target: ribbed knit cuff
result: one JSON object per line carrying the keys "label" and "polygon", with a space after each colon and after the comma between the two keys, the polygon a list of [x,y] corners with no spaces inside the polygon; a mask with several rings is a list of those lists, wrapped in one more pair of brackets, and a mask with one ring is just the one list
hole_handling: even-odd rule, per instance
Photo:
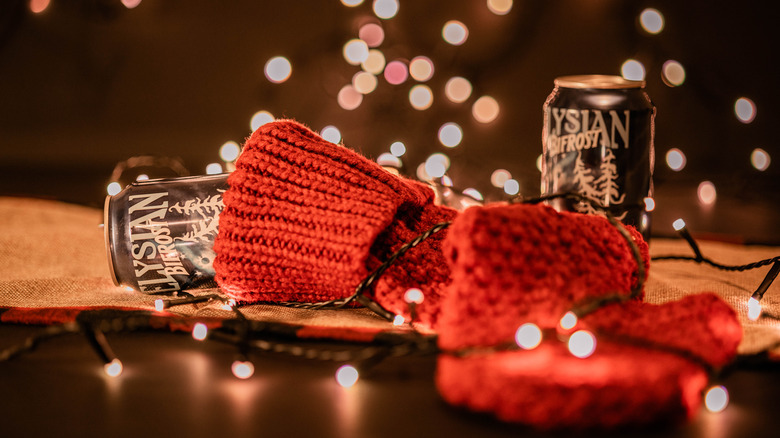
{"label": "ribbed knit cuff", "polygon": [[[219,233],[215,243],[216,258],[215,262],[216,280],[225,292],[243,302],[274,301],[316,302],[349,296],[364,277],[382,261],[382,257],[419,230],[454,216],[454,211],[433,205],[433,191],[423,185],[391,174],[376,164],[343,146],[330,143],[296,121],[280,120],[262,126],[248,139],[228,181],[230,188],[223,196],[225,207],[220,216]],[[418,282],[413,286],[438,290],[449,276],[441,254],[433,242],[413,250],[418,256],[399,259],[399,265],[382,277],[377,288],[379,296],[401,296],[405,290],[397,289]],[[433,274],[429,279],[418,276],[404,277],[405,272],[416,269],[404,265],[411,263],[429,264]]]}

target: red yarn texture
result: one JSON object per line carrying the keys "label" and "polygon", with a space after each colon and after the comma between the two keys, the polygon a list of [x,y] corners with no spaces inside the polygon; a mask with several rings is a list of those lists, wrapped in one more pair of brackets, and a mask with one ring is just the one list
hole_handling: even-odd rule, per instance
{"label": "red yarn texture", "polygon": [[[557,212],[542,205],[502,205],[468,210],[454,221],[444,248],[453,279],[442,303],[442,320],[439,326],[439,346],[451,351],[472,347],[491,347],[511,342],[519,325],[530,321],[546,329],[546,337],[537,349],[496,352],[474,351],[463,357],[446,353],[439,356],[436,377],[437,389],[447,402],[477,411],[492,413],[501,419],[545,429],[560,428],[615,427],[687,419],[698,409],[707,377],[706,367],[722,367],[734,358],[743,333],[733,310],[714,294],[701,294],[658,306],[635,300],[609,305],[583,317],[573,330],[588,329],[597,335],[595,354],[582,360],[569,353],[556,328],[562,315],[585,299],[618,292],[627,294],[637,280],[637,264],[624,237],[602,217]],[[628,230],[639,248],[645,267],[650,266],[647,245],[633,229]]]}
{"label": "red yarn texture", "polygon": [[[228,181],[230,187],[223,196],[224,209],[220,215],[219,233],[214,246],[217,256],[215,260],[216,280],[225,292],[241,302],[278,301],[316,302],[349,296],[366,276],[399,247],[437,223],[450,220],[457,214],[453,210],[433,205],[434,192],[425,185],[393,175],[374,163],[341,145],[330,143],[299,123],[288,120],[280,120],[262,126],[247,140]],[[439,295],[450,277],[440,246],[446,232],[438,234],[407,253],[380,278],[374,291],[376,300],[388,310],[401,314],[409,307],[403,301],[403,294],[409,287],[418,287],[425,293],[426,301],[416,308],[422,322],[435,325],[439,308]]]}
{"label": "red yarn texture", "polygon": [[[637,264],[625,239],[605,218],[574,213],[560,213],[544,205],[513,204],[468,209],[454,221],[444,247],[445,255],[450,265],[452,280],[442,304],[442,319],[439,329],[439,345],[446,350],[472,346],[496,345],[512,338],[520,323],[531,320],[541,327],[554,327],[565,312],[583,299],[614,293],[628,293],[637,280]],[[649,263],[648,249],[640,234],[628,227],[647,267]]]}

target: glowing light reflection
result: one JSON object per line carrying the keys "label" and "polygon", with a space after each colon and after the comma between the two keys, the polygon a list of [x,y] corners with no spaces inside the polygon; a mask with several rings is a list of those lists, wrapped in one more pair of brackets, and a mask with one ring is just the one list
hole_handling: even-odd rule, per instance
{"label": "glowing light reflection", "polygon": [[337,101],[340,106],[344,109],[349,110],[353,110],[360,106],[361,102],[362,104],[363,95],[353,88],[351,84],[349,85],[345,85],[339,92],[337,96]]}
{"label": "glowing light reflection", "polygon": [[349,365],[344,365],[339,367],[335,375],[336,380],[339,385],[345,388],[353,387],[357,382],[359,378],[359,374],[357,370],[353,366]]}
{"label": "glowing light reflection", "polygon": [[728,406],[729,400],[728,392],[724,386],[714,386],[706,392],[704,401],[706,409],[711,412],[716,413],[723,411]]}
{"label": "glowing light reflection", "polygon": [[406,152],[406,148],[403,142],[397,141],[393,143],[392,143],[390,147],[390,151],[393,156],[399,157],[403,156]]}
{"label": "glowing light reflection", "polygon": [[290,61],[286,58],[281,56],[277,56],[270,59],[265,65],[264,70],[266,78],[273,83],[283,83],[291,76],[292,68]]}
{"label": "glowing light reflection", "polygon": [[398,13],[399,9],[399,4],[397,0],[375,0],[373,4],[373,10],[376,16],[382,19],[391,19]]}
{"label": "glowing light reflection", "polygon": [[117,195],[122,190],[122,186],[117,182],[112,182],[107,185],[107,191],[108,195],[113,196]]}
{"label": "glowing light reflection", "polygon": [[496,169],[491,175],[491,184],[495,187],[499,188],[503,188],[506,181],[512,178],[512,176],[510,172],[504,169]]}
{"label": "glowing light reflection", "polygon": [[223,171],[222,165],[219,163],[210,163],[205,167],[206,174],[210,175],[221,174]]}
{"label": "glowing light reflection", "polygon": [[438,132],[438,138],[441,144],[447,147],[455,147],[461,143],[463,137],[463,133],[460,126],[453,122],[448,122],[441,126]]}
{"label": "glowing light reflection", "polygon": [[409,99],[412,107],[418,110],[424,110],[430,108],[433,102],[433,94],[430,88],[425,85],[419,84],[412,87],[409,93]]}
{"label": "glowing light reflection", "polygon": [[434,69],[433,62],[428,58],[424,56],[419,56],[412,59],[409,66],[409,71],[412,78],[420,82],[424,82],[429,80],[433,75]]}
{"label": "glowing light reflection", "polygon": [[697,191],[698,198],[700,203],[704,205],[711,205],[715,203],[717,196],[716,188],[712,182],[708,181],[704,181],[699,184]]}
{"label": "glowing light reflection", "polygon": [[735,102],[734,109],[736,115],[738,119],[743,123],[751,123],[756,116],[756,107],[753,101],[745,97],[741,97]]}
{"label": "glowing light reflection", "polygon": [[682,85],[685,80],[686,76],[685,70],[683,66],[678,62],[674,60],[668,60],[663,64],[662,69],[662,79],[666,85],[673,87]]}
{"label": "glowing light reflection", "polygon": [[270,122],[274,121],[274,117],[269,111],[262,110],[255,113],[252,117],[250,121],[250,127],[253,132],[263,125]]}
{"label": "glowing light reflection", "polygon": [[662,14],[657,9],[651,8],[647,8],[642,11],[640,15],[640,24],[643,29],[647,32],[651,34],[658,34],[663,30],[664,26],[664,18]]}
{"label": "glowing light reflection", "polygon": [[355,90],[362,94],[368,94],[372,92],[376,89],[378,82],[376,78],[373,74],[363,71],[356,73],[353,77],[352,84]]}
{"label": "glowing light reflection", "polygon": [[512,196],[518,194],[520,190],[520,186],[518,181],[514,179],[508,179],[504,184],[503,189],[505,193]]}
{"label": "glowing light reflection", "polygon": [[365,61],[368,57],[369,49],[365,41],[358,39],[351,39],[343,47],[343,56],[348,63],[352,65],[358,65]]}
{"label": "glowing light reflection", "polygon": [[684,154],[681,150],[676,148],[672,148],[667,152],[666,157],[666,162],[668,166],[671,170],[678,171],[682,170],[686,164],[686,158]]}
{"label": "glowing light reflection", "polygon": [[497,15],[504,15],[508,14],[511,10],[513,5],[513,0],[487,0],[487,6],[489,10],[493,13]]}
{"label": "glowing light reflection", "polygon": [[628,59],[622,64],[621,69],[621,73],[624,79],[631,80],[640,81],[645,79],[645,69],[644,65],[640,62],[636,60],[632,59]]}
{"label": "glowing light reflection", "polygon": [[489,123],[495,120],[499,113],[499,104],[492,96],[482,96],[476,101],[472,107],[472,114],[475,119],[476,120],[481,123]]}
{"label": "glowing light reflection", "polygon": [[451,20],[446,22],[442,30],[442,38],[448,43],[454,45],[461,45],[468,39],[468,29],[462,22],[455,20]]}
{"label": "glowing light reflection", "polygon": [[384,76],[388,83],[395,85],[398,85],[406,81],[408,77],[408,70],[406,65],[403,61],[395,60],[387,64],[384,70]]}
{"label": "glowing light reflection", "polygon": [[455,103],[461,103],[465,101],[470,97],[472,90],[472,84],[465,78],[456,76],[448,80],[445,86],[445,94],[449,100]]}
{"label": "glowing light reflection", "polygon": [[383,28],[379,24],[373,23],[367,23],[360,28],[358,34],[359,38],[364,41],[368,47],[377,47],[383,43],[385,35]]}
{"label": "glowing light reflection", "polygon": [[543,337],[541,329],[536,325],[532,323],[525,323],[518,328],[515,334],[515,341],[518,346],[526,350],[530,350],[536,348],[541,342]]}
{"label": "glowing light reflection", "polygon": [[751,156],[751,163],[753,167],[760,171],[763,171],[767,169],[771,162],[771,159],[768,153],[764,150],[760,148],[757,148],[752,151]]}
{"label": "glowing light reflection", "polygon": [[238,157],[240,153],[241,149],[239,145],[234,141],[227,141],[220,147],[219,154],[221,159],[226,162],[230,162],[235,161]]}
{"label": "glowing light reflection", "polygon": [[372,74],[376,75],[380,74],[384,70],[386,61],[384,56],[382,52],[375,49],[369,50],[368,56],[365,61],[361,63],[361,68],[365,71]]}
{"label": "glowing light reflection", "polygon": [[325,127],[320,131],[320,136],[327,141],[336,144],[340,143],[342,139],[342,135],[337,127],[329,125]]}
{"label": "glowing light reflection", "polygon": [[576,357],[584,359],[590,356],[595,352],[596,344],[595,336],[587,330],[579,330],[572,334],[568,342],[568,346],[570,353]]}
{"label": "glowing light reflection", "polygon": [[30,0],[29,5],[31,12],[36,13],[36,14],[41,13],[47,9],[50,4],[50,0]]}

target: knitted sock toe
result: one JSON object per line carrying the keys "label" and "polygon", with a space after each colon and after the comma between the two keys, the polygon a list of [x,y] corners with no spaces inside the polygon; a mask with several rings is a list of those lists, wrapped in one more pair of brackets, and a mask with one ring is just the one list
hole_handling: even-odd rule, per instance
{"label": "knitted sock toe", "polygon": [[[223,196],[225,206],[220,216],[219,233],[215,243],[216,258],[214,263],[217,282],[226,293],[243,302],[274,301],[318,302],[350,296],[361,280],[399,246],[436,223],[451,220],[456,212],[433,204],[434,194],[427,186],[388,173],[376,164],[341,145],[331,144],[298,122],[282,120],[261,126],[248,140],[228,181],[230,188]],[[429,314],[438,313],[436,298],[450,273],[441,255],[439,236],[412,250],[381,277],[376,287],[378,297],[384,297],[387,310],[402,312],[402,308],[393,308],[407,287],[420,287],[432,297]],[[427,276],[418,275],[419,270],[425,270]]]}
{"label": "knitted sock toe", "polygon": [[[442,304],[442,320],[439,330],[439,344],[447,349],[498,344],[512,338],[517,327],[524,321],[533,321],[541,327],[553,327],[567,310],[584,299],[615,293],[628,294],[637,281],[637,263],[624,237],[605,218],[574,213],[559,213],[547,206],[516,204],[469,209],[459,216],[450,227],[444,250],[450,266],[452,280]],[[632,233],[646,266],[649,259],[647,246],[638,233]]]}

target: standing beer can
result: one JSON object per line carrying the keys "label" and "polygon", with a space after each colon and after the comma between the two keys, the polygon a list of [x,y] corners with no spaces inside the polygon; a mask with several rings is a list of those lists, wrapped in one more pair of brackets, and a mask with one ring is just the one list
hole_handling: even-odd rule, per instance
{"label": "standing beer can", "polygon": [[[645,205],[645,198],[652,196],[652,175],[654,164],[654,130],[655,108],[645,90],[645,82],[627,80],[618,76],[596,75],[561,76],[554,81],[555,86],[544,105],[542,172],[541,190],[543,195],[568,192],[575,192],[597,201],[624,223],[635,227],[648,240],[650,232],[650,216]],[[550,204],[558,210],[598,213],[589,203],[556,198]]]}
{"label": "standing beer can", "polygon": [[148,294],[171,294],[180,290],[212,286],[215,273],[212,265],[215,255],[213,247],[218,231],[218,217],[223,208],[222,195],[227,189],[227,174],[150,180],[133,183],[116,195],[107,197],[104,210],[104,224],[107,253],[110,271],[115,284],[129,287]]}

